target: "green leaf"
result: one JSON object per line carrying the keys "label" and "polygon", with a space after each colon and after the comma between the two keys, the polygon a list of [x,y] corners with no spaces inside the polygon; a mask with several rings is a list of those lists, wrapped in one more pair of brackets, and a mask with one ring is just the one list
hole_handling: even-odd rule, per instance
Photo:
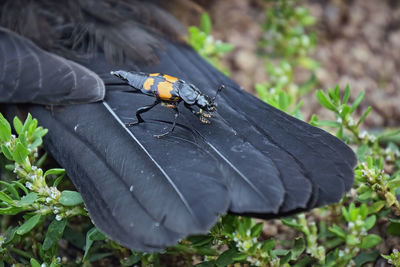
{"label": "green leaf", "polygon": [[3,215],[15,215],[23,211],[24,211],[24,209],[20,207],[8,207],[6,208],[0,208],[0,214]]}
{"label": "green leaf", "polygon": [[342,124],[336,121],[328,121],[324,120],[322,121],[318,121],[317,124],[319,126],[325,126],[337,128],[341,127]]}
{"label": "green leaf", "polygon": [[47,231],[44,242],[43,243],[43,250],[48,250],[54,245],[56,245],[61,238],[63,234],[67,222],[66,220],[56,221],[58,220],[53,220],[50,224]]}
{"label": "green leaf", "polygon": [[313,262],[314,264],[316,260],[315,259],[311,257],[306,255],[306,256],[301,259],[294,265],[292,266],[295,267],[304,267],[313,266]]}
{"label": "green leaf", "polygon": [[346,239],[347,234],[346,233],[342,228],[335,224],[333,226],[328,228],[330,232],[334,233],[337,236],[341,238]]}
{"label": "green leaf", "polygon": [[297,221],[293,218],[282,218],[281,220],[283,224],[288,226],[297,230],[301,230],[303,226],[301,224],[297,223]]}
{"label": "green leaf", "polygon": [[377,201],[371,204],[368,208],[368,214],[373,214],[378,212],[384,207],[386,202],[382,200],[383,201]]}
{"label": "green leaf", "polygon": [[330,89],[328,90],[328,94],[331,100],[333,100],[334,105],[338,106],[340,101],[340,93],[339,86],[336,86],[335,89]]}
{"label": "green leaf", "polygon": [[50,169],[45,172],[44,177],[46,177],[48,175],[56,175],[63,174],[65,173],[65,169],[61,168],[52,168],[54,169]]}
{"label": "green leaf", "polygon": [[45,162],[47,158],[47,153],[45,153],[37,160],[35,165],[38,167],[42,167]]}
{"label": "green leaf", "polygon": [[336,135],[339,139],[343,139],[343,127],[341,126],[336,133]]}
{"label": "green leaf", "polygon": [[36,259],[32,258],[30,260],[31,267],[41,267],[41,265]]}
{"label": "green leaf", "polygon": [[366,144],[362,144],[364,145],[360,145],[357,149],[357,156],[360,162],[361,161],[365,161],[366,157],[366,156],[371,154],[371,150],[369,146]]}
{"label": "green leaf", "polygon": [[10,193],[14,198],[15,199],[19,200],[20,198],[20,197],[17,190],[15,189],[13,185],[4,181],[0,181],[0,184],[2,184],[6,187],[8,192],[10,192]]}
{"label": "green leaf", "polygon": [[13,158],[15,161],[21,164],[23,164],[29,153],[29,151],[25,148],[21,142],[17,140],[15,150],[12,152]]}
{"label": "green leaf", "polygon": [[375,224],[376,220],[376,216],[374,215],[370,216],[364,221],[364,227],[367,231],[371,229]]}
{"label": "green leaf", "polygon": [[336,111],[336,107],[334,105],[330,100],[326,94],[321,90],[318,90],[316,93],[316,95],[317,99],[322,106],[330,110],[335,111]]}
{"label": "green leaf", "polygon": [[90,257],[86,260],[89,262],[93,262],[98,261],[102,259],[110,256],[114,254],[111,252],[106,252],[104,253],[97,253],[90,255]]}
{"label": "green leaf", "polygon": [[365,95],[365,91],[362,91],[357,97],[353,103],[351,107],[351,113],[355,111],[362,101]]}
{"label": "green leaf", "polygon": [[220,42],[222,43],[216,43],[216,48],[218,53],[220,53],[224,54],[229,52],[233,50],[235,46],[232,44],[228,43],[224,43]]}
{"label": "green leaf", "polygon": [[282,249],[276,249],[272,251],[272,254],[278,256],[283,256],[288,254],[289,252],[288,250]]}
{"label": "green leaf", "polygon": [[195,235],[187,238],[187,240],[191,242],[194,247],[199,247],[204,246],[210,244],[211,244],[214,239],[212,236],[206,235]]}
{"label": "green leaf", "polygon": [[339,237],[335,237],[335,238],[330,239],[326,241],[324,247],[329,250],[330,249],[335,248],[340,245],[344,243],[345,241],[344,239]]}
{"label": "green leaf", "polygon": [[201,18],[201,24],[200,28],[205,34],[210,35],[211,31],[212,25],[210,17],[207,13],[202,13]]}
{"label": "green leaf", "polygon": [[317,126],[318,124],[318,116],[316,114],[312,114],[309,123],[310,124],[313,126]]}
{"label": "green leaf", "polygon": [[27,131],[28,131],[30,125],[32,121],[32,117],[30,113],[28,113],[27,118],[26,118],[23,126],[21,130],[22,135],[23,134]]}
{"label": "green leaf", "polygon": [[251,230],[251,236],[254,237],[259,237],[263,227],[263,223],[258,223],[252,227]]}
{"label": "green leaf", "polygon": [[83,260],[86,260],[89,251],[94,241],[99,240],[103,240],[107,237],[102,233],[95,227],[94,227],[88,231],[86,235],[86,240],[85,251],[84,255]]}
{"label": "green leaf", "polygon": [[368,209],[366,204],[364,203],[362,203],[361,207],[359,209],[359,213],[361,217],[362,221],[363,220],[367,217],[368,213]]}
{"label": "green leaf", "polygon": [[353,202],[351,203],[350,203],[348,211],[349,217],[349,221],[354,222],[356,220],[359,213],[359,209],[356,208],[354,202]]}
{"label": "green leaf", "polygon": [[275,245],[275,241],[273,239],[269,239],[269,240],[264,241],[262,246],[262,250],[265,252],[272,251],[270,250],[274,249]]}
{"label": "green leaf", "polygon": [[26,136],[23,134],[22,134],[18,136],[18,140],[20,141],[23,146],[23,147],[28,148],[28,142]]}
{"label": "green leaf", "polygon": [[4,143],[10,141],[11,137],[11,129],[10,125],[6,119],[5,119],[1,113],[0,114],[0,143]]}
{"label": "green leaf", "polygon": [[12,203],[13,205],[14,200],[5,193],[1,191],[0,192],[0,201],[2,201],[6,203],[11,205]]}
{"label": "green leaf", "polygon": [[363,238],[360,247],[362,249],[366,249],[374,247],[380,243],[382,239],[378,235],[372,234],[369,235]]}
{"label": "green leaf", "polygon": [[39,223],[41,216],[40,214],[36,214],[30,218],[23,224],[18,228],[17,233],[17,234],[22,235],[26,234],[27,233],[30,231]]}
{"label": "green leaf", "polygon": [[356,126],[359,127],[359,125],[363,122],[370,112],[371,112],[372,108],[370,105],[360,118],[357,123]]}
{"label": "green leaf", "polygon": [[19,236],[16,235],[16,233],[17,227],[8,227],[4,235],[5,239],[5,241],[3,246],[4,248],[4,245],[7,245],[14,241],[15,239],[19,237]]}
{"label": "green leaf", "polygon": [[248,255],[241,253],[237,254],[237,255],[233,257],[233,259],[235,262],[242,261],[246,260],[248,256]]}
{"label": "green leaf", "polygon": [[32,192],[23,197],[18,201],[17,206],[19,207],[26,206],[30,205],[35,202],[38,198],[37,194],[34,192]]}
{"label": "green leaf", "polygon": [[289,262],[293,256],[292,257],[292,253],[290,250],[287,254],[282,257],[281,257],[279,262],[281,265],[281,266]]}
{"label": "green leaf", "polygon": [[346,244],[350,245],[351,246],[357,245],[358,243],[357,237],[353,235],[347,235],[345,239],[346,240]]}
{"label": "green leaf", "polygon": [[61,175],[56,178],[53,184],[53,187],[58,187],[59,184],[65,176],[65,173]]}
{"label": "green leaf", "polygon": [[297,260],[297,259],[304,251],[306,247],[305,246],[305,240],[302,238],[297,238],[295,241],[293,248],[291,250],[291,260]]}
{"label": "green leaf", "polygon": [[47,134],[48,130],[49,129],[45,129],[41,127],[37,127],[39,128],[36,128],[35,132],[33,133],[32,138],[37,139],[37,138],[41,138]]}
{"label": "green leaf", "polygon": [[16,116],[15,116],[13,120],[13,122],[14,128],[18,135],[21,133],[23,126],[23,125],[20,119]]}
{"label": "green leaf", "polygon": [[43,141],[42,138],[39,137],[35,139],[34,140],[29,146],[30,149],[32,150],[42,145]]}
{"label": "green leaf", "polygon": [[350,88],[348,84],[347,85],[345,89],[342,101],[342,104],[347,104],[348,101],[350,96]]}
{"label": "green leaf", "polygon": [[389,188],[394,189],[400,187],[400,176],[398,177],[397,177],[389,181],[387,185]]}
{"label": "green leaf", "polygon": [[141,260],[142,256],[140,253],[135,252],[130,256],[121,260],[120,262],[122,266],[131,266],[137,263]]}
{"label": "green leaf", "polygon": [[74,191],[65,190],[61,192],[61,197],[60,195],[59,201],[62,205],[67,206],[74,206],[83,203],[83,200],[81,196],[78,192]]}
{"label": "green leaf", "polygon": [[370,199],[371,199],[372,195],[374,191],[370,190],[367,191],[363,193],[358,196],[358,200],[363,201]]}
{"label": "green leaf", "polygon": [[27,137],[31,138],[33,135],[37,127],[38,123],[37,119],[33,119],[28,128],[28,132]]}
{"label": "green leaf", "polygon": [[355,267],[360,267],[369,262],[375,262],[379,255],[379,251],[375,250],[371,251],[364,251],[357,255],[355,259],[354,260],[356,264]]}
{"label": "green leaf", "polygon": [[345,105],[343,106],[342,107],[340,114],[341,117],[344,118],[349,114],[350,114],[351,110],[349,106]]}
{"label": "green leaf", "polygon": [[14,159],[11,151],[8,147],[3,144],[1,146],[1,150],[5,157],[9,160],[13,161]]}
{"label": "green leaf", "polygon": [[235,249],[229,249],[221,254],[216,261],[216,265],[220,267],[224,267],[234,263],[235,262],[233,258],[242,253],[240,253]]}
{"label": "green leaf", "polygon": [[24,195],[28,195],[29,193],[28,189],[21,183],[18,181],[13,181],[13,185],[14,184],[19,188],[26,194]]}

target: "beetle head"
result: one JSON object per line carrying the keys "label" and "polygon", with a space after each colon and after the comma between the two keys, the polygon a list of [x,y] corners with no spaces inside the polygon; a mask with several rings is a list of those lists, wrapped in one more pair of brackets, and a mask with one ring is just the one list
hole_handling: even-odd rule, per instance
{"label": "beetle head", "polygon": [[214,111],[216,106],[213,100],[209,96],[205,95],[199,95],[197,99],[196,100],[196,105],[200,108],[204,110],[209,112]]}
{"label": "beetle head", "polygon": [[215,100],[220,91],[226,87],[223,85],[221,85],[218,89],[214,97],[212,98],[206,95],[201,95],[197,98],[196,103],[199,107],[207,111],[211,112],[215,110],[217,106],[217,103],[215,103]]}

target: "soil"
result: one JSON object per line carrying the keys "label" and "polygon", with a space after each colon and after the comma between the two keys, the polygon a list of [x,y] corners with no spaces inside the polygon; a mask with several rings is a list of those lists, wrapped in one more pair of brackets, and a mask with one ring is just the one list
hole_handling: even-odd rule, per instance
{"label": "soil", "polygon": [[[320,63],[321,67],[317,73],[320,89],[327,90],[338,85],[343,89],[349,84],[354,98],[364,89],[367,95],[363,102],[360,111],[369,106],[373,106],[373,111],[365,123],[368,128],[399,127],[400,121],[400,2],[393,0],[361,0],[345,1],[341,0],[319,1],[301,1],[310,10],[312,15],[317,18],[317,23],[312,28],[317,34],[317,44],[311,56]],[[263,32],[259,24],[264,20],[266,1],[256,0],[231,0],[229,1],[208,1],[207,9],[213,20],[213,35],[217,38],[235,45],[235,50],[227,56],[226,62],[230,69],[231,77],[246,90],[252,92],[255,84],[268,80],[264,66],[264,62],[256,56],[257,46]],[[308,118],[311,113],[317,113],[321,112],[313,94],[306,99],[306,104],[302,110]]]}

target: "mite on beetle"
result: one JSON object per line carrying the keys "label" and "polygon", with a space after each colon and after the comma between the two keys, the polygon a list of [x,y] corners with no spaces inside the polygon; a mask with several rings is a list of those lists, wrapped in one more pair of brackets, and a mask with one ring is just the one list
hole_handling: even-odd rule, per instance
{"label": "mite on beetle", "polygon": [[[126,126],[132,126],[144,122],[141,114],[148,111],[160,103],[164,106],[171,108],[175,111],[175,115],[172,127],[166,133],[154,136],[159,138],[168,134],[174,130],[178,116],[179,116],[178,104],[183,101],[186,108],[188,108],[194,115],[198,116],[202,123],[209,124],[213,112],[216,108],[215,100],[218,94],[225,86],[221,85],[213,98],[201,93],[199,89],[195,85],[187,83],[185,81],[169,75],[157,73],[148,74],[140,72],[129,72],[121,70],[117,71],[112,71],[111,74],[116,76],[127,82],[132,87],[138,90],[142,93],[156,98],[153,104],[141,107],[136,112],[137,122],[128,124]],[[194,106],[199,107],[198,111],[195,110]]]}

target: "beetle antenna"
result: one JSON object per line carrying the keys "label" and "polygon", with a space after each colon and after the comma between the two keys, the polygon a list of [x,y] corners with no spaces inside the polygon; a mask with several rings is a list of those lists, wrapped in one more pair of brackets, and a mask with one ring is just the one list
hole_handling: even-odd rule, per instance
{"label": "beetle antenna", "polygon": [[221,86],[220,84],[220,86],[216,92],[215,96],[212,98],[212,101],[213,103],[218,95],[222,90],[223,89],[226,87],[222,84]]}

